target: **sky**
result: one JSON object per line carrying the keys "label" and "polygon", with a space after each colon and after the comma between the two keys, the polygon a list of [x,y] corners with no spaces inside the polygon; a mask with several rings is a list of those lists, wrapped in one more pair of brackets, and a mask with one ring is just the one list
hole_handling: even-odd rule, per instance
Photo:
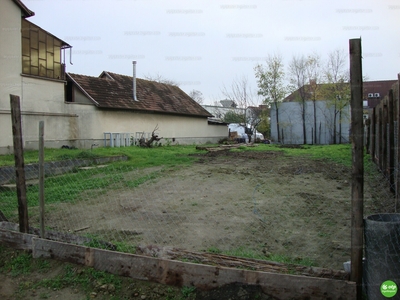
{"label": "sky", "polygon": [[[44,29],[73,46],[70,62],[70,51],[66,50],[66,67],[68,72],[98,77],[102,70],[132,76],[132,61],[137,61],[136,74],[140,78],[161,76],[178,83],[181,89],[188,93],[194,89],[200,91],[204,97],[204,104],[212,104],[225,98],[223,93],[224,87],[229,90],[232,83],[246,78],[253,93],[258,93],[254,69],[257,64],[264,64],[268,55],[281,54],[286,68],[293,56],[319,54],[322,60],[326,60],[329,53],[340,49],[346,56],[349,52],[349,39],[362,38],[363,74],[370,80],[395,80],[400,70],[400,3],[396,0],[337,0],[243,0],[239,1],[195,0],[21,0],[30,9],[36,14],[28,20]],[[255,97],[255,104],[261,104],[262,99]]]}

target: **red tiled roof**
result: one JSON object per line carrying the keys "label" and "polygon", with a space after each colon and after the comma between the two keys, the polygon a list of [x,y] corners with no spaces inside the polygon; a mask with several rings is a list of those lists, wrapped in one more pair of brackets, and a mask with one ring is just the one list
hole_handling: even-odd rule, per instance
{"label": "red tiled roof", "polygon": [[22,2],[23,1],[17,0],[13,0],[13,2],[19,6],[23,14],[24,19],[25,18],[30,17],[35,15],[35,13],[27,8]]}
{"label": "red tiled roof", "polygon": [[104,71],[99,77],[94,77],[90,76],[67,73],[67,80],[72,80],[84,94],[89,97],[97,107],[105,109],[116,109],[140,111],[146,112],[204,117],[211,117],[212,115],[199,104],[186,94],[179,87],[147,80],[136,78],[136,89],[137,101],[133,101],[133,80],[131,76],[127,76]]}

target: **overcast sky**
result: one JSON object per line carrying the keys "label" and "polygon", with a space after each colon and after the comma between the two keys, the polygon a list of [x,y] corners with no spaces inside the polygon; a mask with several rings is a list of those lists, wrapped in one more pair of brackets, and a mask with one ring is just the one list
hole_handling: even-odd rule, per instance
{"label": "overcast sky", "polygon": [[316,52],[325,60],[330,51],[341,49],[347,54],[349,39],[362,37],[363,73],[371,80],[383,80],[396,79],[400,68],[400,3],[396,0],[345,0],[249,0],[245,1],[189,0],[22,0],[25,5],[36,13],[29,20],[73,46],[72,53],[72,66],[69,61],[69,49],[66,58],[67,72],[97,76],[104,70],[126,75],[132,75],[132,61],[137,60],[137,77],[161,75],[179,83],[181,88],[188,93],[194,89],[201,91],[205,98],[205,104],[211,104],[224,98],[221,91],[224,85],[228,87],[232,82],[245,76],[254,90],[257,90],[253,67],[258,63],[263,63],[268,54],[281,53],[286,66],[294,55],[307,55]]}

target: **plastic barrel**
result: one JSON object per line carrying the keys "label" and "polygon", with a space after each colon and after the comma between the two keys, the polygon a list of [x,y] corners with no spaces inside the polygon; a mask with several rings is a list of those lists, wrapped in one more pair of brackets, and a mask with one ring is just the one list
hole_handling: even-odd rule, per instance
{"label": "plastic barrel", "polygon": [[[365,254],[366,258],[364,271],[365,277],[364,283],[366,286],[367,299],[373,300],[378,299],[389,299],[382,295],[380,288],[383,282],[390,280],[394,282],[400,288],[400,214],[375,214],[367,217],[364,221],[365,228],[364,232],[365,236]],[[391,299],[400,299],[400,292],[399,292]]]}

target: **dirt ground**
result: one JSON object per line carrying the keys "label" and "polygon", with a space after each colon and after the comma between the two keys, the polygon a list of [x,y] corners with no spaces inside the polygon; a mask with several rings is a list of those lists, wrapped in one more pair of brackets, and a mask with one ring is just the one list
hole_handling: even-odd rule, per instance
{"label": "dirt ground", "polygon": [[299,260],[310,260],[318,267],[342,268],[343,262],[349,259],[350,235],[350,170],[340,165],[319,160],[312,160],[302,157],[285,157],[279,152],[242,152],[218,151],[199,156],[198,162],[189,167],[162,170],[158,168],[124,173],[124,180],[132,180],[145,174],[157,174],[155,180],[150,180],[136,188],[124,188],[118,185],[103,191],[95,196],[81,195],[86,200],[71,204],[59,205],[47,215],[49,221],[45,222],[60,231],[76,232],[98,236],[107,241],[114,241],[120,239],[127,243],[144,247],[154,245],[159,247],[168,246],[195,251],[241,251],[284,256]]}
{"label": "dirt ground", "polygon": [[[83,196],[87,200],[64,205],[47,214],[47,223],[57,230],[96,235],[108,241],[120,238],[126,243],[138,246],[138,253],[162,257],[162,253],[147,253],[149,248],[169,246],[194,251],[252,253],[272,259],[277,256],[286,258],[293,262],[309,262],[315,266],[341,270],[344,262],[350,259],[350,210],[351,188],[350,182],[351,170],[344,166],[323,160],[313,160],[303,157],[286,157],[281,152],[261,151],[234,152],[230,151],[218,151],[198,155],[198,161],[190,167],[166,169],[152,168],[140,171],[141,175],[158,173],[155,178],[135,188],[125,189],[117,187],[105,190],[93,197]],[[123,175],[125,180],[137,178],[139,173],[132,171]],[[15,299],[1,297],[5,284],[14,284],[0,279],[3,287],[0,291],[0,299]],[[168,299],[148,296],[140,299]],[[248,299],[245,292],[243,298],[229,298],[234,299]]]}

